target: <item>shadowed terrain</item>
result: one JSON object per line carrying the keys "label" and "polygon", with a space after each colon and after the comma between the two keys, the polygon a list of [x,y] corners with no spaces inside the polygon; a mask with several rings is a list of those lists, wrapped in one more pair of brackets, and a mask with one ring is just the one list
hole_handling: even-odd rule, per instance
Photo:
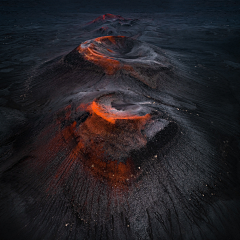
{"label": "shadowed terrain", "polygon": [[[80,14],[70,8],[64,13],[58,10],[53,16],[47,15],[28,24],[16,25],[12,33],[6,19],[2,34],[6,45],[1,57],[9,59],[1,63],[0,118],[1,123],[0,140],[0,190],[0,226],[3,240],[12,239],[123,239],[239,239],[240,214],[239,189],[239,85],[237,81],[239,74],[239,57],[232,52],[240,33],[237,17],[227,28],[223,20],[217,20],[210,25],[203,20],[206,12],[200,13],[202,21],[195,15],[189,15],[190,20],[181,12],[169,11],[152,14],[136,13],[116,15],[108,13],[103,15],[86,13]],[[171,9],[171,4],[163,3],[163,9]],[[44,16],[49,10],[39,12]]]}

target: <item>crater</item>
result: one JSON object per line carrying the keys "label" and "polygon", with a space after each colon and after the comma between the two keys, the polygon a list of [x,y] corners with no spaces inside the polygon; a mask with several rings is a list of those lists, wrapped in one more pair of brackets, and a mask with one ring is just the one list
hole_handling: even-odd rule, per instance
{"label": "crater", "polygon": [[174,139],[177,131],[177,125],[162,117],[161,113],[154,113],[150,107],[142,106],[140,102],[136,102],[127,96],[120,94],[108,94],[100,97],[88,104],[80,106],[83,111],[87,112],[87,117],[79,124],[75,121],[72,126],[72,134],[77,142],[75,147],[70,155],[74,158],[78,159],[83,162],[83,165],[87,171],[100,181],[104,181],[115,186],[121,186],[128,185],[141,174],[141,167],[149,156],[157,153],[163,147]]}
{"label": "crater", "polygon": [[158,78],[167,79],[167,75],[170,77],[172,73],[172,67],[170,61],[160,49],[143,42],[137,40],[129,37],[121,36],[105,36],[86,41],[79,45],[76,49],[78,52],[85,60],[95,64],[95,65],[99,66],[104,70],[106,74],[111,75],[116,74],[120,70],[128,74],[144,83],[149,86],[153,88],[157,88],[157,82],[160,79]]}

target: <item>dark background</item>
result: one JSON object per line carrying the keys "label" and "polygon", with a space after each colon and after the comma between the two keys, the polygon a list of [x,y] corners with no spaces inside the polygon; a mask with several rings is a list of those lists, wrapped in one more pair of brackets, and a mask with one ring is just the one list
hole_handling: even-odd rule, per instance
{"label": "dark background", "polygon": [[[195,239],[230,239],[238,239],[239,227],[239,181],[240,169],[239,165],[240,81],[240,2],[232,0],[228,1],[187,1],[183,0],[155,1],[92,1],[62,1],[22,1],[0,1],[0,8],[0,175],[2,189],[0,203],[0,225],[4,232],[3,239],[41,239],[44,235],[48,239],[53,239],[49,229],[53,226],[59,239],[90,239],[76,227],[76,236],[65,227],[65,223],[71,220],[61,219],[61,212],[57,214],[58,224],[54,222],[49,225],[48,221],[56,212],[46,210],[46,217],[39,214],[39,205],[46,206],[45,195],[41,201],[41,192],[36,194],[31,192],[31,183],[35,184],[34,171],[32,179],[27,175],[24,179],[19,168],[25,170],[24,159],[19,166],[14,164],[19,162],[18,155],[24,151],[28,154],[29,139],[24,130],[31,136],[39,131],[38,125],[45,124],[41,117],[41,112],[47,105],[43,106],[39,100],[33,103],[35,116],[29,116],[29,112],[23,108],[30,101],[26,96],[31,95],[29,90],[34,89],[40,96],[44,96],[46,90],[51,83],[51,79],[46,79],[46,88],[37,88],[38,75],[46,66],[45,64],[57,57],[66,55],[84,41],[93,38],[94,28],[88,30],[84,29],[85,25],[99,16],[108,13],[119,15],[125,18],[139,19],[140,23],[129,30],[140,34],[139,40],[152,44],[166,50],[181,63],[185,72],[194,82],[192,89],[187,79],[177,86],[173,85],[166,95],[165,103],[171,103],[173,107],[166,108],[168,113],[187,129],[196,131],[196,136],[193,134],[183,139],[182,153],[174,152],[171,160],[183,157],[183,166],[187,166],[196,150],[196,163],[200,165],[199,175],[183,172],[177,168],[179,179],[176,183],[183,181],[182,192],[192,194],[187,185],[193,188],[197,196],[194,207],[197,213],[201,214],[200,205],[207,211],[202,215],[208,217],[212,225],[207,224],[201,219],[197,218],[194,232]],[[145,207],[148,203],[147,197],[140,192],[140,198],[145,203],[140,207],[136,207],[140,214],[131,213],[136,228],[132,230],[139,233],[139,239],[156,239],[158,226],[154,221],[155,211],[149,213],[150,224],[146,216]],[[208,200],[203,199],[200,189],[204,188],[206,184],[215,186],[216,181],[218,187],[206,190],[210,197]],[[165,208],[159,202],[151,203],[151,208],[164,212]],[[185,239],[194,239],[190,231],[191,225],[186,224]],[[211,164],[211,158],[215,160],[220,156],[226,158],[225,162]],[[179,226],[174,211],[172,211],[173,225]],[[178,115],[177,108],[187,108],[190,113],[182,112]],[[216,173],[210,182],[208,171]],[[11,178],[15,173],[17,177],[19,186]],[[225,171],[222,184],[218,175]],[[211,230],[217,228],[218,234],[211,235]],[[212,192],[215,196],[213,204],[210,200]],[[197,107],[192,115],[191,110],[192,105]],[[125,239],[134,239],[131,235],[125,235]],[[149,188],[154,190],[157,185],[152,184]],[[40,203],[35,204],[34,199],[40,199]],[[174,234],[168,238],[178,239]],[[58,84],[52,88],[57,92]],[[204,158],[199,157],[202,150]],[[169,183],[169,189],[175,188]],[[219,171],[221,165],[224,170]],[[211,156],[213,151],[216,157]],[[153,229],[150,232],[144,229]],[[59,209],[56,204],[54,209]],[[110,226],[108,221],[105,226]],[[186,199],[190,200],[186,193]],[[38,233],[34,235],[37,228]]]}

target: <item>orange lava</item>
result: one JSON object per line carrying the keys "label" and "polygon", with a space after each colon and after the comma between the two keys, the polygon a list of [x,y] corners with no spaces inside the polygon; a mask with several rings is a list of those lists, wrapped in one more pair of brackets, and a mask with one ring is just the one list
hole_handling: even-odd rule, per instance
{"label": "orange lava", "polygon": [[[105,37],[100,37],[89,43],[87,41],[80,45],[77,49],[78,52],[83,55],[83,56],[86,60],[91,62],[103,68],[106,74],[111,75],[115,74],[116,72],[120,70],[124,70],[128,72],[131,76],[137,79],[138,79],[149,86],[152,87],[144,78],[143,76],[136,71],[133,67],[118,60],[114,59],[115,55],[119,48],[121,48],[121,44],[118,43],[117,40],[124,41],[125,36],[103,36]],[[98,50],[100,44],[101,46],[100,45],[101,51]]]}
{"label": "orange lava", "polygon": [[87,48],[82,48],[81,45],[76,49],[80,52],[79,53],[83,54],[84,58],[89,61],[105,69],[106,73],[110,75],[115,73],[119,68],[120,70],[120,62],[104,55],[95,50],[95,46],[92,42]]}
{"label": "orange lava", "polygon": [[[126,112],[118,111],[108,106],[101,105],[95,101],[90,104],[83,104],[78,107],[90,113],[87,119],[79,125],[75,121],[71,124],[61,129],[61,122],[68,119],[70,120],[71,109],[68,107],[64,109],[65,118],[58,120],[59,129],[56,133],[56,135],[44,144],[39,153],[43,161],[39,161],[44,165],[45,159],[53,159],[61,152],[66,156],[54,173],[54,177],[49,184],[47,191],[57,189],[58,184],[63,184],[70,177],[75,165],[80,164],[86,173],[92,175],[94,178],[105,182],[111,186],[121,188],[125,188],[136,174],[137,171],[129,155],[132,150],[141,148],[146,145],[147,140],[142,131],[150,117],[150,113],[144,116],[132,115]],[[50,134],[49,133],[43,133],[42,138],[44,141],[44,136]]]}
{"label": "orange lava", "polygon": [[[101,37],[95,38],[95,41],[99,43],[103,42],[101,41],[105,41],[107,40],[113,44],[113,45],[117,45],[116,38],[117,39],[123,39],[127,37],[124,36],[105,36]],[[119,46],[115,46],[117,47]]]}
{"label": "orange lava", "polygon": [[[100,105],[94,101],[87,107],[86,111],[89,111],[91,114],[84,123],[80,125],[80,127],[76,129],[74,134],[80,138],[77,146],[74,150],[74,154],[82,159],[85,167],[87,167],[94,176],[100,179],[105,180],[115,186],[120,186],[123,184],[127,184],[134,172],[134,167],[132,162],[128,155],[128,151],[137,148],[143,147],[147,142],[146,137],[141,132],[150,117],[150,113],[143,116],[131,115],[127,113],[123,113],[120,111],[112,112],[112,107]],[[125,161],[123,162],[118,160],[124,154]]]}
{"label": "orange lava", "polygon": [[[110,56],[98,51],[98,46],[107,42],[111,44],[111,47],[118,49],[119,47],[117,44],[116,39],[123,39],[126,37],[122,36],[103,36],[105,37],[100,37],[95,39],[94,42],[88,43],[87,41],[80,45],[77,49],[80,54],[82,54],[85,59],[103,68],[107,74],[111,75],[116,73],[119,69],[132,70],[134,69],[131,66],[124,64],[119,61],[115,59],[114,60],[114,50],[109,48],[105,49],[112,54],[113,54],[113,56]],[[84,44],[88,46],[83,46]],[[110,44],[105,44],[108,45]]]}
{"label": "orange lava", "polygon": [[109,122],[114,124],[115,123],[117,119],[121,119],[136,120],[145,120],[150,118],[150,114],[146,114],[145,116],[132,115],[128,115],[128,113],[126,112],[117,111],[116,113],[112,112],[109,111],[111,111],[111,107],[108,106],[106,107],[105,108],[94,101],[93,102],[88,108],[88,109]]}

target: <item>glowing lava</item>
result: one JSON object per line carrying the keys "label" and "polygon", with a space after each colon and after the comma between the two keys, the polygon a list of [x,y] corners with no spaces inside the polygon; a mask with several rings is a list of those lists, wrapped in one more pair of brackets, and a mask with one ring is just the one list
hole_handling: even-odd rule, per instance
{"label": "glowing lava", "polygon": [[107,182],[115,186],[119,186],[127,184],[135,173],[134,166],[129,153],[146,145],[147,141],[146,137],[142,132],[147,122],[150,118],[150,114],[139,116],[126,111],[119,111],[109,106],[106,106],[95,101],[93,101],[90,105],[86,106],[86,111],[90,113],[87,119],[83,123],[78,126],[76,122],[75,122],[63,132],[63,138],[67,141],[72,138],[77,139],[77,144],[69,156],[71,158],[70,162],[82,160],[84,168],[88,171],[95,177],[101,181],[107,180]]}
{"label": "glowing lava", "polygon": [[115,124],[116,120],[118,119],[139,120],[145,120],[150,118],[150,114],[146,114],[145,116],[131,115],[128,113],[124,111],[117,111],[116,109],[112,108],[109,106],[102,106],[97,103],[95,101],[90,105],[89,110],[111,123]]}
{"label": "glowing lava", "polygon": [[129,70],[127,69],[132,69],[131,66],[122,63],[118,60],[115,59],[116,56],[123,47],[124,44],[127,38],[123,36],[106,36],[104,37],[100,37],[93,40],[90,40],[83,43],[77,48],[78,52],[83,55],[85,59],[103,68],[107,74],[111,75],[116,73],[118,70],[122,69]]}
{"label": "glowing lava", "polygon": [[123,70],[123,72],[151,87],[156,88],[159,81],[159,77],[165,80],[171,79],[172,75],[171,66],[169,61],[161,50],[155,48],[147,44],[132,38],[123,36],[103,36],[105,37],[100,37],[86,41],[79,45],[75,50],[79,54],[87,61],[93,63],[97,66],[99,66],[104,70],[106,74],[111,75],[116,74],[119,70]]}

